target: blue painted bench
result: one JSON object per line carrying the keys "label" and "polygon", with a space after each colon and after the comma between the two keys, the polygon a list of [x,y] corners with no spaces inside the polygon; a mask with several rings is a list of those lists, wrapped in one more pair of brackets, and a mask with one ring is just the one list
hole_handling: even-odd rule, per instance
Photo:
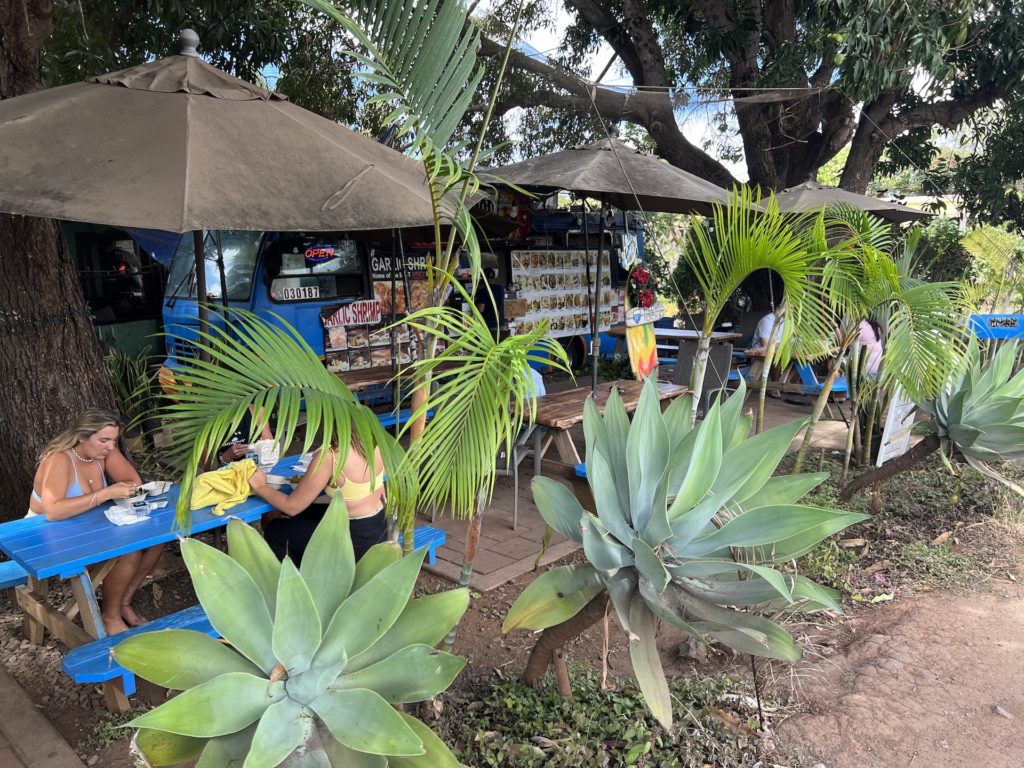
{"label": "blue painted bench", "polygon": [[62,662],[63,670],[77,683],[105,683],[119,677],[123,678],[123,690],[126,697],[132,695],[136,691],[135,675],[118,664],[113,655],[113,648],[127,638],[149,632],[171,629],[190,629],[215,637],[219,636],[207,618],[202,606],[197,605],[167,616],[155,619],[140,627],[83,645],[68,652]]}
{"label": "blue painted bench", "polygon": [[[377,415],[378,420],[385,429],[393,427],[397,425],[402,426],[410,420],[412,415],[412,410],[408,408],[403,408],[396,412],[390,412]],[[433,410],[428,410],[426,416],[428,420],[433,417]]]}
{"label": "blue painted bench", "polygon": [[[437,549],[444,545],[446,540],[446,535],[444,530],[430,526],[421,526],[414,529],[414,546],[417,550],[428,546],[428,563],[432,565],[436,564],[436,553]],[[402,535],[399,531],[398,538],[398,544],[402,545]]]}
{"label": "blue painted bench", "polygon": [[16,562],[12,561],[0,562],[0,590],[7,589],[26,584],[28,579],[28,573]]}

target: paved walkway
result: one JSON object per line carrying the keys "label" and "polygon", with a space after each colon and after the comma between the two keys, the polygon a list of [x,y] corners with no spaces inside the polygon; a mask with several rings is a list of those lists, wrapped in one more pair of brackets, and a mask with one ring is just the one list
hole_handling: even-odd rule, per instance
{"label": "paved walkway", "polygon": [[85,768],[75,753],[33,703],[27,694],[9,674],[0,665],[0,768]]}

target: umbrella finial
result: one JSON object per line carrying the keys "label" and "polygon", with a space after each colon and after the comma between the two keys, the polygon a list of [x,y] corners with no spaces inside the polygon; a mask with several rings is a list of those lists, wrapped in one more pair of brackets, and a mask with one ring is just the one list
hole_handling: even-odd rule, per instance
{"label": "umbrella finial", "polygon": [[194,57],[198,58],[199,56],[197,49],[200,41],[198,34],[193,30],[189,28],[180,30],[179,37],[181,45],[180,55]]}

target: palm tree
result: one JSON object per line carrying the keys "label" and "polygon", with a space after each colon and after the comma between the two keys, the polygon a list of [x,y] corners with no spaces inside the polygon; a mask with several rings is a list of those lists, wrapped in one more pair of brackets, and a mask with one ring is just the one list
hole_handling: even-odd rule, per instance
{"label": "palm tree", "polygon": [[832,359],[797,456],[793,471],[798,474],[806,457],[815,428],[830,397],[835,379],[846,364],[850,349],[858,341],[860,322],[872,317],[889,330],[881,370],[881,381],[888,389],[900,384],[913,400],[933,397],[942,389],[961,357],[966,344],[965,324],[967,307],[960,285],[954,282],[928,283],[909,275],[909,256],[905,252],[898,263],[887,252],[892,243],[888,225],[864,212],[841,204],[829,209],[829,238],[841,238],[836,246],[830,247],[824,268],[822,287],[828,313],[834,318],[835,328]]}
{"label": "palm tree", "polygon": [[[695,422],[702,391],[713,328],[729,297],[750,274],[762,269],[774,270],[780,277],[784,285],[786,321],[778,347],[784,360],[793,353],[795,341],[802,344],[827,337],[828,327],[823,316],[815,310],[820,304],[820,269],[817,265],[819,254],[809,248],[810,241],[795,230],[780,211],[774,194],[763,200],[759,192],[745,188],[734,193],[727,206],[714,205],[714,213],[707,225],[694,227],[691,237],[681,256],[695,276],[704,307],[704,314],[691,381],[693,396],[690,424]],[[772,360],[766,356],[765,369],[771,365]]]}

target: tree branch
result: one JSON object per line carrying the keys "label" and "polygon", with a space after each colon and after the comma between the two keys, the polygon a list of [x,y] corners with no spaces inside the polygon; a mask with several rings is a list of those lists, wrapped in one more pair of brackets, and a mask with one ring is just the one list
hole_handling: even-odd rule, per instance
{"label": "tree branch", "polygon": [[633,41],[618,19],[616,19],[607,6],[601,5],[593,0],[564,0],[567,9],[574,9],[582,20],[593,29],[595,33],[604,38],[619,57],[637,83],[643,82],[643,67],[639,54]]}

